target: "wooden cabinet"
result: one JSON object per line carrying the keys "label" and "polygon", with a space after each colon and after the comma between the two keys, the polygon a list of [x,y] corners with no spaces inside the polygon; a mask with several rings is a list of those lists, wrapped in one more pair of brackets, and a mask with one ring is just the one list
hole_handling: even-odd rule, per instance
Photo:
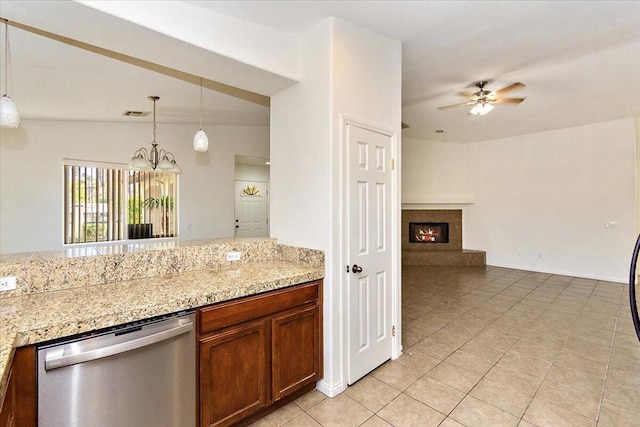
{"label": "wooden cabinet", "polygon": [[321,280],[227,302],[199,309],[197,313],[199,365],[199,426],[212,426],[243,425],[263,416],[274,409],[313,389],[316,381],[322,378]]}
{"label": "wooden cabinet", "polygon": [[35,427],[37,415],[36,410],[36,354],[34,346],[16,348],[10,369],[4,400],[0,404],[0,427]]}

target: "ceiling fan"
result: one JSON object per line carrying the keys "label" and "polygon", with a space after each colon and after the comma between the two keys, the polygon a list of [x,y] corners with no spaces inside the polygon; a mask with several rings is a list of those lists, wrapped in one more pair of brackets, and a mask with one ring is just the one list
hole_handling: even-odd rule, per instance
{"label": "ceiling fan", "polygon": [[490,112],[494,108],[492,104],[518,104],[524,101],[525,98],[507,98],[501,97],[506,93],[521,89],[525,87],[524,83],[517,82],[503,88],[494,92],[484,89],[488,81],[478,81],[474,85],[479,88],[479,91],[473,93],[469,92],[459,92],[458,95],[468,98],[468,102],[446,106],[439,107],[440,110],[468,106],[473,106],[469,113],[475,115],[484,115]]}

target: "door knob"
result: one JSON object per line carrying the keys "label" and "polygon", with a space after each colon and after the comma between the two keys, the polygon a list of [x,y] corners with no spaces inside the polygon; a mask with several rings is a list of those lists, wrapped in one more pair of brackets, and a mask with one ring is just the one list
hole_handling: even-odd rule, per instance
{"label": "door knob", "polygon": [[363,271],[363,269],[362,267],[357,265],[358,264],[354,264],[352,267],[352,272],[355,273],[359,273]]}

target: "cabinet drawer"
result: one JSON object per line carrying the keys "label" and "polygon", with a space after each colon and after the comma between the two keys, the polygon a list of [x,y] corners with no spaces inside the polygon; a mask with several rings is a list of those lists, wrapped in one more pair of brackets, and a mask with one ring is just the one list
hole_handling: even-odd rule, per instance
{"label": "cabinet drawer", "polygon": [[308,303],[317,301],[319,296],[319,280],[301,285],[298,285],[262,294],[226,302],[203,308],[199,310],[199,334],[205,334],[237,323],[262,317]]}

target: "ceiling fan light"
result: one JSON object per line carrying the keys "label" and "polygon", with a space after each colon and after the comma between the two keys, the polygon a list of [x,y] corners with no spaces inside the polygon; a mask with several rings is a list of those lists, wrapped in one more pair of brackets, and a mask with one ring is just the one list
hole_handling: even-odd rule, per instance
{"label": "ceiling fan light", "polygon": [[194,149],[199,152],[206,152],[208,148],[208,138],[205,132],[201,129],[194,135],[193,143]]}
{"label": "ceiling fan light", "polygon": [[480,116],[485,115],[492,111],[495,108],[489,103],[478,103],[470,110],[470,114],[477,116]]}
{"label": "ceiling fan light", "polygon": [[7,128],[17,128],[20,123],[20,116],[17,107],[8,95],[5,94],[1,97],[0,102],[0,126]]}

